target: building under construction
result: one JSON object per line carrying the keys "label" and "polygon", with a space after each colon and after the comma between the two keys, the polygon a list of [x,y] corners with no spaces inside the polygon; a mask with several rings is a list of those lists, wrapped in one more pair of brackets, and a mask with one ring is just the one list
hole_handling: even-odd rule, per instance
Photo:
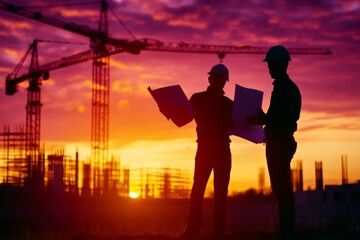
{"label": "building under construction", "polygon": [[[0,209],[0,229],[12,229],[14,225],[19,223],[46,229],[52,228],[65,229],[86,229],[90,231],[100,226],[108,230],[114,224],[117,230],[119,226],[140,226],[139,222],[148,224],[152,229],[159,219],[162,219],[161,226],[179,226],[179,218],[185,222],[188,206],[188,201],[191,179],[188,172],[179,169],[169,168],[144,168],[130,169],[121,166],[120,161],[113,158],[109,161],[105,162],[100,177],[99,187],[95,190],[93,185],[94,177],[93,165],[89,162],[80,161],[81,154],[77,152],[74,159],[67,155],[64,147],[48,147],[42,146],[39,156],[35,161],[30,161],[26,153],[24,127],[18,126],[12,129],[6,126],[0,133]],[[342,186],[323,186],[322,162],[316,162],[315,166],[316,184],[316,191],[303,191],[302,161],[294,161],[292,168],[292,178],[296,203],[297,221],[303,224],[328,222],[330,218],[335,221],[341,218],[354,219],[359,217],[360,183],[354,184],[348,183],[347,168],[347,156],[343,155],[341,159],[342,173]],[[271,227],[273,223],[275,204],[265,191],[265,168],[261,167],[259,171],[259,194],[248,203],[229,201],[229,209],[228,224],[232,226],[244,226],[253,227],[262,221]],[[210,213],[212,208],[212,201],[204,201],[204,213]],[[129,197],[142,199],[130,201]]]}
{"label": "building under construction", "polygon": [[132,180],[132,184],[131,191],[137,195],[137,197],[148,199],[151,198],[163,198],[167,199],[172,198],[188,198],[190,193],[189,187],[190,185],[190,179],[188,173],[180,169],[168,168],[141,168],[132,170],[131,178]]}
{"label": "building under construction", "polygon": [[[129,197],[130,192],[137,195],[140,198],[187,198],[189,195],[189,187],[190,179],[187,173],[179,169],[167,168],[148,168],[136,169],[131,172],[129,168],[121,167],[120,162],[113,158],[105,162],[101,173],[96,176],[91,163],[80,163],[78,151],[75,155],[75,160],[66,154],[64,147],[53,147],[46,151],[44,146],[40,148],[41,150],[39,155],[35,161],[30,161],[26,151],[26,135],[23,126],[18,126],[12,129],[8,126],[4,126],[0,136],[1,145],[0,150],[1,155],[0,162],[0,181],[5,185],[24,188],[25,192],[48,193],[58,196],[70,195],[71,196],[110,196]],[[100,180],[99,184],[93,185],[94,180]],[[92,186],[97,186],[96,189]]]}
{"label": "building under construction", "polygon": [[291,178],[293,187],[293,191],[295,192],[299,191],[303,191],[303,165],[301,160],[296,160],[298,161],[294,162],[294,166],[291,170]]}
{"label": "building under construction", "polygon": [[7,184],[14,186],[24,186],[26,177],[28,174],[25,157],[25,132],[23,126],[18,126],[12,130],[11,130],[9,126],[4,126],[2,131],[0,135],[1,141],[1,155],[0,166],[1,182]]}

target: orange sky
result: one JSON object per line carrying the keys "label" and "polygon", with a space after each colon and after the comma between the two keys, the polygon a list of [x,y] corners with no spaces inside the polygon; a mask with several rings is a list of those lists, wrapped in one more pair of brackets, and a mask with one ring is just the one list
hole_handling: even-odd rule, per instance
{"label": "orange sky", "polygon": [[[304,188],[315,186],[315,161],[323,161],[324,177],[325,184],[341,184],[341,154],[348,155],[348,170],[349,182],[360,180],[360,114],[359,110],[360,98],[359,70],[360,58],[358,43],[360,39],[360,7],[357,1],[335,1],[331,4],[302,3],[281,3],[276,1],[265,4],[250,0],[247,4],[228,2],[220,6],[189,1],[177,5],[171,1],[154,1],[150,7],[141,1],[124,1],[109,2],[135,36],[153,38],[163,41],[232,45],[270,46],[276,44],[292,47],[323,47],[331,49],[335,54],[328,56],[293,56],[289,68],[289,75],[298,84],[303,96],[303,107],[296,137],[299,146],[293,161],[302,160],[304,171]],[[121,54],[111,57],[110,138],[109,154],[120,160],[121,164],[132,168],[145,167],[174,167],[186,170],[192,175],[196,145],[195,126],[193,122],[182,128],[178,128],[162,116],[147,90],[148,85],[154,88],[176,84],[180,84],[189,98],[194,92],[203,91],[207,86],[207,73],[211,66],[219,62],[217,55],[175,53],[143,52],[139,55]],[[75,156],[75,149],[79,147],[81,160],[86,161],[90,158],[91,90],[91,61],[51,72],[50,79],[42,85],[42,118],[41,139],[49,148],[59,145],[66,145],[66,154]],[[4,96],[5,78],[15,67],[34,38],[87,43],[87,39],[78,35],[38,23],[0,11],[0,49],[1,53],[0,60],[0,125],[17,125],[25,123],[26,83],[22,84],[20,91],[13,96]],[[272,87],[266,64],[262,62],[263,55],[227,55],[224,60],[230,71],[230,81],[225,88],[226,95],[233,99],[235,83],[264,91],[263,109],[267,110]],[[230,187],[230,192],[258,186],[258,167],[266,167],[264,146],[232,136],[233,166]],[[66,21],[84,24],[96,28],[98,6],[83,6],[70,8],[38,9],[49,15]],[[39,43],[40,64],[89,49],[87,45]],[[110,13],[110,35],[122,38],[131,38]],[[11,1],[25,6],[26,1]],[[47,1],[37,1],[39,5],[47,5]],[[265,185],[269,187],[268,176]]]}

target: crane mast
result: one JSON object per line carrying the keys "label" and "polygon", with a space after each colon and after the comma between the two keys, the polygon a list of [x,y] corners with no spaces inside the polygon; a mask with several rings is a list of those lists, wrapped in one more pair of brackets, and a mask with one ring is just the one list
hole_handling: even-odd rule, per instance
{"label": "crane mast", "polygon": [[[33,76],[29,81],[29,85],[27,93],[26,118],[26,131],[25,133],[26,137],[25,146],[27,161],[28,176],[28,180],[36,180],[34,181],[42,180],[44,175],[44,160],[40,153],[40,133],[41,111],[41,78],[37,76]],[[39,70],[38,52],[37,45],[37,41],[32,42],[32,51],[29,72],[35,72]]]}
{"label": "crane mast", "polygon": [[[91,142],[91,152],[93,164],[93,186],[94,194],[99,195],[101,187],[101,169],[104,169],[104,165],[108,158],[109,121],[109,98],[110,76],[110,58],[104,43],[101,39],[94,44],[98,44],[93,50],[94,54],[92,72],[92,99]],[[102,36],[108,37],[107,7],[106,0],[102,0],[101,5],[101,10],[98,30]]]}
{"label": "crane mast", "polygon": [[[158,40],[146,38],[133,40],[108,37],[107,4],[106,0],[102,0],[98,29],[93,29],[86,26],[62,21],[46,16],[39,12],[30,11],[23,7],[17,6],[0,0],[0,9],[13,14],[21,16],[84,36],[90,38],[90,50],[79,53],[56,60],[40,66],[38,61],[37,44],[36,39],[30,47],[28,51],[32,50],[32,58],[29,71],[26,75],[17,76],[16,72],[8,75],[6,79],[6,95],[12,95],[16,93],[18,84],[29,79],[28,95],[26,109],[26,148],[28,159],[28,177],[33,178],[41,177],[44,170],[44,162],[40,155],[40,135],[41,103],[40,92],[41,79],[46,80],[50,71],[70,66],[91,60],[93,61],[92,68],[92,102],[91,125],[91,157],[93,169],[93,194],[100,194],[102,175],[102,170],[108,159],[109,121],[109,104],[110,70],[109,63],[111,55],[123,52],[138,54],[142,51],[154,51],[167,52],[190,53],[216,54],[221,61],[228,54],[265,54],[269,48],[265,47],[224,45],[197,44],[181,42],[163,42]],[[331,54],[330,50],[322,48],[288,48],[290,54],[301,54],[324,55]]]}

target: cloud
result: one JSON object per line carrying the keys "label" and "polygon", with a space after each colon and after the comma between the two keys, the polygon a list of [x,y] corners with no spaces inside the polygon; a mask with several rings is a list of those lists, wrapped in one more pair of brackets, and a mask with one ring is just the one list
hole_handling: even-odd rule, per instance
{"label": "cloud", "polygon": [[78,111],[79,113],[83,113],[84,112],[86,108],[83,104],[79,104],[78,107]]}
{"label": "cloud", "polygon": [[113,81],[111,90],[114,91],[121,93],[132,93],[134,91],[132,83],[130,81],[118,80],[117,81]]}
{"label": "cloud", "polygon": [[[354,160],[360,157],[356,147],[359,143],[360,101],[360,57],[360,9],[358,0],[306,1],[281,0],[277,1],[191,0],[178,1],[172,0],[130,0],[114,1],[108,0],[109,6],[137,38],[150,38],[168,42],[181,42],[228,45],[270,46],[274,44],[282,44],[288,47],[324,47],[332,50],[334,55],[318,56],[294,55],[289,67],[289,75],[299,86],[303,95],[303,109],[299,123],[299,150],[295,158],[302,158],[308,162],[318,157],[331,162],[337,154],[345,152]],[[144,51],[137,55],[123,53],[111,56],[110,75],[110,138],[112,147],[125,149],[124,161],[145,160],[140,149],[144,149],[150,158],[163,166],[169,158],[188,158],[187,168],[193,164],[196,135],[194,122],[180,129],[162,115],[147,91],[148,86],[155,88],[179,83],[189,97],[194,92],[206,89],[208,68],[219,61],[216,55],[165,53]],[[22,83],[20,91],[13,96],[4,96],[5,77],[14,69],[34,38],[72,42],[82,42],[86,45],[39,43],[39,57],[42,64],[89,49],[89,39],[71,32],[0,11],[0,102],[0,124],[17,125],[25,123],[26,88],[27,82]],[[42,100],[41,139],[46,142],[86,142],[90,149],[91,129],[91,109],[92,61],[52,71],[48,82],[44,82],[41,94]],[[231,71],[231,81],[226,87],[226,94],[232,97],[235,82],[264,91],[264,109],[268,104],[272,88],[266,67],[261,61],[263,55],[227,55],[224,60]],[[45,9],[33,9],[60,20],[96,29],[99,15],[99,4]],[[256,169],[264,163],[256,161],[264,156],[258,156],[260,146],[249,146],[241,139],[234,139],[232,146],[234,150],[234,171],[254,172],[252,179],[256,187]],[[109,34],[114,37],[133,39],[109,10]],[[50,5],[46,0],[13,0],[14,5]],[[22,70],[27,71],[29,65],[24,65]],[[63,3],[74,3],[70,0],[64,0]],[[249,156],[254,158],[249,165]],[[360,168],[353,167],[355,173]]]}
{"label": "cloud", "polygon": [[[87,17],[94,18],[99,18],[99,10],[95,11],[91,10],[84,10],[72,9],[70,10],[68,9],[64,9],[60,11],[61,16],[65,18],[73,18],[73,17],[77,18],[81,17],[82,18],[89,18]],[[58,12],[58,10],[55,11]]]}
{"label": "cloud", "polygon": [[128,70],[129,68],[129,66],[121,62],[117,61],[115,61],[112,57],[110,60],[110,66],[113,67],[117,68],[121,70]]}
{"label": "cloud", "polygon": [[9,48],[1,50],[3,51],[5,56],[7,56],[7,59],[10,59],[12,63],[13,62],[18,61],[19,57],[19,52],[13,49],[8,49]]}
{"label": "cloud", "polygon": [[119,101],[118,100],[117,106],[120,108],[127,108],[129,105],[129,101],[124,99],[123,99]]}
{"label": "cloud", "polygon": [[179,19],[169,20],[168,23],[169,26],[181,26],[190,27],[194,29],[202,30],[206,29],[207,25],[207,23],[203,21],[198,21],[198,18],[199,16],[195,14],[190,15],[184,16],[184,18],[183,19]]}
{"label": "cloud", "polygon": [[[350,115],[358,112],[355,108],[359,103],[358,91],[360,87],[355,76],[360,74],[357,67],[360,63],[358,45],[360,34],[359,24],[360,20],[360,9],[357,1],[248,1],[168,1],[162,0],[149,2],[137,0],[127,1],[109,2],[109,5],[120,17],[135,35],[176,42],[184,41],[214,44],[227,44],[265,46],[281,43],[289,47],[327,47],[334,51],[334,56],[312,57],[295,56],[291,64],[291,76],[300,86],[304,96],[304,110],[311,112],[325,112],[332,115]],[[143,53],[139,56],[125,55],[111,57],[111,85],[114,96],[117,98],[116,92],[123,94],[128,98],[131,94],[147,96],[146,87],[150,85],[154,87],[161,86],[178,81],[179,74],[190,71],[199,72],[186,63],[180,61],[179,55],[157,53],[152,55]],[[87,42],[86,38],[79,37],[75,34],[6,13],[0,15],[3,24],[0,28],[0,33],[6,37],[0,40],[2,55],[0,59],[2,63],[1,77],[6,76],[19,60],[33,37],[46,36],[52,38]],[[45,92],[56,91],[53,96],[65,98],[84,91],[82,97],[89,99],[91,95],[91,61],[87,64],[81,64],[64,69],[59,69],[49,83],[43,83]],[[99,5],[89,6],[85,5],[81,11],[79,7],[63,8],[54,8],[45,13],[68,22],[74,22],[92,27],[96,23],[99,12]],[[86,46],[46,44],[42,43],[38,46],[41,63],[45,63],[89,48]],[[115,18],[110,17],[111,35],[120,35],[121,30]],[[234,68],[234,74],[240,76],[257,77],[256,73],[237,67],[241,71]],[[188,61],[197,57],[183,57]],[[339,61],[339,59],[348,59],[349,61]],[[27,5],[20,1],[13,2]],[[198,67],[204,63],[197,62]],[[41,0],[38,5],[44,4]]]}
{"label": "cloud", "polygon": [[4,28],[9,29],[15,32],[11,32],[14,34],[20,33],[20,31],[28,30],[32,30],[33,29],[33,25],[29,22],[25,20],[17,21],[16,23],[13,21],[7,19],[9,18],[1,17],[0,19]]}

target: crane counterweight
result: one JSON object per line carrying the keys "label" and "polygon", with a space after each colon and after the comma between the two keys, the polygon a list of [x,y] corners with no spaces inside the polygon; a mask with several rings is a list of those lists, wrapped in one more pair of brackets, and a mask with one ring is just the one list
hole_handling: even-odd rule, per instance
{"label": "crane counterweight", "polygon": [[18,85],[13,83],[11,78],[9,74],[6,78],[6,82],[5,91],[6,95],[13,95],[18,91],[17,86]]}

